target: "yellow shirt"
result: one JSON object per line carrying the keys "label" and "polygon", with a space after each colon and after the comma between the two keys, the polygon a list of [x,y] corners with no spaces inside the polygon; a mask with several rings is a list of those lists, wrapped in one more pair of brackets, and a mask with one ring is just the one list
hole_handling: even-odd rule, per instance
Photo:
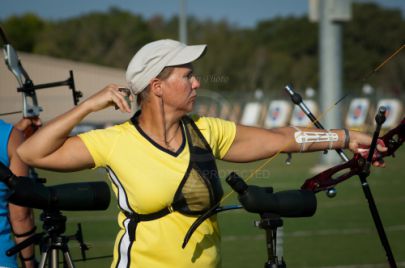
{"label": "yellow shirt", "polygon": [[[188,167],[190,154],[183,128],[183,144],[175,154],[165,150],[152,141],[138,128],[129,121],[106,129],[92,131],[79,135],[93,157],[96,167],[106,167],[110,176],[120,209],[145,214],[156,212],[171,205],[177,189]],[[138,267],[142,268],[179,267],[220,267],[220,241],[218,224],[215,216],[208,219],[199,226],[184,249],[181,247],[185,234],[197,217],[187,216],[174,212],[156,220],[139,222],[136,231],[136,240],[131,244],[128,235],[128,225],[129,221],[121,211],[118,216],[118,223],[121,228],[116,239],[114,249],[114,259],[111,267]],[[219,119],[203,117],[192,118],[210,146],[215,158],[222,159],[230,147],[235,137],[236,129],[235,123]]]}

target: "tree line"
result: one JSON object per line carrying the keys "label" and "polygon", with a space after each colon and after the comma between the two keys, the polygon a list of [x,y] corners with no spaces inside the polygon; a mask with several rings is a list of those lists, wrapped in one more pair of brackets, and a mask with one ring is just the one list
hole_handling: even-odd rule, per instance
{"label": "tree line", "polygon": [[[310,22],[306,16],[291,16],[289,17],[278,17],[258,22],[253,28],[243,28],[233,25],[226,20],[216,21],[208,19],[203,20],[193,17],[188,17],[188,43],[193,44],[208,43],[208,53],[195,66],[203,87],[215,90],[242,91],[249,91],[260,88],[266,92],[282,89],[287,83],[292,83],[298,88],[312,87],[316,89],[319,83],[318,24]],[[63,20],[46,20],[34,14],[29,13],[19,16],[12,16],[0,21],[14,47],[20,51],[121,68],[125,69],[133,54],[145,43],[162,38],[178,39],[178,20],[177,16],[167,19],[157,16],[148,19],[118,8],[112,7],[106,12],[94,12]],[[398,48],[405,44],[405,22],[400,10],[385,8],[372,3],[359,3],[353,5],[352,20],[343,24],[343,86],[346,91],[358,91],[365,82],[371,84],[376,88],[399,95],[405,91],[405,49],[399,53],[388,63],[374,74],[373,70]]]}

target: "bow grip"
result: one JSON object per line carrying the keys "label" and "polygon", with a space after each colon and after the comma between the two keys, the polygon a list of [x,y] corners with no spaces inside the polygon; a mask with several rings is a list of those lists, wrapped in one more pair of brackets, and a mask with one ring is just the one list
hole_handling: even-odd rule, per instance
{"label": "bow grip", "polygon": [[23,132],[26,139],[33,135],[38,129],[39,127],[32,122],[40,120],[39,119],[39,117],[37,116],[35,117],[24,117],[31,121],[31,124],[24,129]]}

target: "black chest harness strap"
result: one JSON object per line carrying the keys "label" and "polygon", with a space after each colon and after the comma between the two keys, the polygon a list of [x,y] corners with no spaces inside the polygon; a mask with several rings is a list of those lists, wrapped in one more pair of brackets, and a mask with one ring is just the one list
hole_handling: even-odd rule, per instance
{"label": "black chest harness strap", "polygon": [[192,119],[185,115],[182,120],[187,138],[187,141],[190,153],[190,159],[188,167],[184,176],[176,192],[171,206],[150,214],[140,214],[133,212],[122,211],[130,221],[128,227],[128,232],[131,243],[136,240],[136,231],[138,223],[142,221],[149,221],[158,219],[165,216],[173,211],[177,211],[182,214],[192,216],[199,216],[187,233],[187,241],[196,228],[207,218],[212,215],[218,206],[223,194],[215,161],[211,148]]}

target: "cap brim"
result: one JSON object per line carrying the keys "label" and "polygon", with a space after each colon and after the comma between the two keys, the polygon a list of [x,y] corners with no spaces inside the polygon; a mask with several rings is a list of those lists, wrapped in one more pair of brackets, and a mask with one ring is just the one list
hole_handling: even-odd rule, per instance
{"label": "cap brim", "polygon": [[176,56],[175,56],[165,65],[168,66],[174,66],[186,64],[190,63],[198,59],[204,55],[206,51],[207,47],[207,45],[193,45],[191,46],[186,46],[178,52]]}

